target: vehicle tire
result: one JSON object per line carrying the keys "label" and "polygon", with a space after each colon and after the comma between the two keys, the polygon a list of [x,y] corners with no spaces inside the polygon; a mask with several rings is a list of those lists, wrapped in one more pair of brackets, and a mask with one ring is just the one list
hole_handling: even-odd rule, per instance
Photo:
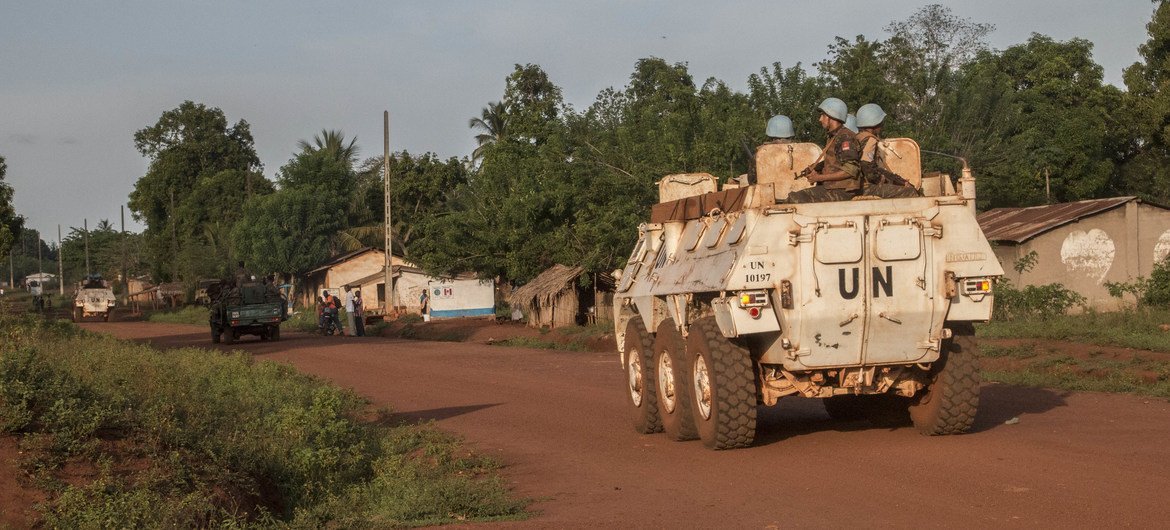
{"label": "vehicle tire", "polygon": [[104,317],[104,321],[108,323],[109,322],[111,321],[111,317],[112,311],[108,310],[105,314]]}
{"label": "vehicle tire", "polygon": [[257,333],[258,336],[261,341],[269,341],[270,339],[269,331],[267,329],[263,329]]}
{"label": "vehicle tire", "polygon": [[270,336],[270,340],[275,341],[280,341],[280,326],[273,326],[271,329],[269,336]]}
{"label": "vehicle tire", "polygon": [[923,435],[936,435],[959,434],[967,432],[973,424],[978,407],[981,376],[978,366],[973,326],[968,323],[957,323],[952,328],[954,337],[944,341],[940,359],[933,364],[928,386],[915,397],[908,410],[914,425]]}
{"label": "vehicle tire", "polygon": [[686,348],[690,360],[694,419],[699,435],[706,447],[717,450],[746,447],[750,445],[754,439],[756,427],[757,397],[752,358],[748,350],[723,337],[713,317],[706,317],[697,321],[691,326]]}
{"label": "vehicle tire", "polygon": [[865,407],[863,400],[869,396],[847,395],[840,395],[822,399],[822,401],[826,412],[833,420],[845,422],[854,421],[859,421],[867,418]]}
{"label": "vehicle tire", "polygon": [[222,342],[229,345],[233,344],[236,338],[234,330],[230,327],[223,328],[222,337]]}
{"label": "vehicle tire", "polygon": [[672,439],[678,441],[694,440],[698,438],[693,411],[692,383],[690,381],[690,369],[686,355],[685,342],[672,320],[668,319],[659,326],[654,340],[653,351],[653,362],[656,384],[657,408],[664,432]]}
{"label": "vehicle tire", "polygon": [[653,342],[640,317],[635,315],[627,325],[624,339],[626,386],[626,392],[631,420],[636,431],[644,435],[662,431],[662,424],[658,412],[656,388],[653,359]]}
{"label": "vehicle tire", "polygon": [[211,338],[212,342],[217,344],[221,342],[221,331],[217,328],[215,326],[211,326]]}

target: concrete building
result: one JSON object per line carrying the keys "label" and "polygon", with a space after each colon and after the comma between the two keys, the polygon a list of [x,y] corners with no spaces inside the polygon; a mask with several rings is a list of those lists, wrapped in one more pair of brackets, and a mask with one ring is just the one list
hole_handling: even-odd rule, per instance
{"label": "concrete building", "polygon": [[[1170,255],[1170,209],[1142,201],[1136,197],[1110,198],[1023,208],[997,208],[980,214],[977,221],[990,241],[1007,277],[1017,286],[1060,283],[1084,296],[1089,307],[1100,310],[1116,310],[1135,301],[1123,301],[1110,296],[1104,284],[1108,282],[1123,282],[1149,276],[1155,264]],[[1013,268],[1016,262],[1035,251],[1037,260],[1031,271],[1019,273]]]}
{"label": "concrete building", "polygon": [[[426,292],[430,302],[430,316],[437,318],[494,315],[494,282],[490,280],[478,280],[472,275],[461,275],[455,278],[439,278],[430,276],[400,257],[392,256],[391,276],[393,284],[390,300],[390,314],[421,313],[422,294]],[[303,302],[313,304],[323,290],[327,290],[343,298],[344,286],[349,286],[360,291],[364,310],[368,316],[387,315],[384,264],[384,254],[381,250],[367,248],[335,257],[307,274]]]}
{"label": "concrete building", "polygon": [[[309,307],[313,307],[323,290],[329,290],[335,294],[340,293],[345,285],[355,284],[359,280],[384,272],[385,254],[382,250],[366,247],[355,251],[335,256],[304,275],[304,283],[298,305]],[[385,300],[383,294],[362,292],[366,310],[383,307]],[[391,256],[391,266],[414,267],[399,256]],[[378,296],[366,297],[373,294]]]}

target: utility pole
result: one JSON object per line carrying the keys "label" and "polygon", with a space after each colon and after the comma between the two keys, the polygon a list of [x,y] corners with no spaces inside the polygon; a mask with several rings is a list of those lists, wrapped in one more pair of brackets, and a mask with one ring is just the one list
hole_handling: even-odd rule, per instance
{"label": "utility pole", "polygon": [[83,219],[84,235],[85,260],[86,272],[87,277],[92,274],[89,257],[89,235],[88,228],[87,219]]}
{"label": "utility pole", "polygon": [[121,280],[123,287],[123,303],[127,303],[128,289],[128,280],[126,262],[126,235],[125,226],[124,205],[120,205],[120,209],[121,229],[119,237],[121,250]]}
{"label": "utility pole", "polygon": [[58,280],[59,286],[59,294],[64,297],[64,287],[63,264],[63,247],[61,233],[61,227],[58,223],[58,266],[59,276]]}
{"label": "utility pole", "polygon": [[171,227],[172,235],[173,263],[173,276],[172,281],[179,281],[179,275],[178,270],[179,266],[178,247],[177,232],[175,222],[174,189],[173,184],[170,189],[170,208],[168,215]]}
{"label": "utility pole", "polygon": [[44,281],[43,277],[41,241],[41,234],[37,230],[37,242],[36,242],[38,253],[38,280],[43,288]]}
{"label": "utility pole", "polygon": [[393,301],[392,248],[392,234],[390,180],[389,114],[387,109],[384,113],[384,211],[385,234],[384,287],[384,318],[389,315],[391,310],[394,306]]}
{"label": "utility pole", "polygon": [[1050,175],[1049,168],[1046,166],[1044,170],[1045,174],[1046,198],[1046,203],[1051,203],[1050,188]]}

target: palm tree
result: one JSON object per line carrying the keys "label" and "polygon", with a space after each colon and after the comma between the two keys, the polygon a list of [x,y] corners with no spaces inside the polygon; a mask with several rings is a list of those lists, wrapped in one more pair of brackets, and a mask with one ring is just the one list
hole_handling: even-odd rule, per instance
{"label": "palm tree", "polygon": [[344,162],[352,168],[357,160],[359,149],[355,144],[356,137],[350,139],[347,145],[344,140],[344,133],[339,130],[323,130],[314,138],[313,143],[303,140],[299,141],[298,145],[304,153],[319,152],[327,153],[336,160]]}
{"label": "palm tree", "polygon": [[506,104],[502,102],[491,102],[481,111],[481,117],[469,119],[469,128],[481,130],[481,134],[476,135],[477,147],[472,154],[472,161],[480,159],[485,153],[488,147],[503,140],[507,136],[508,115],[508,109]]}

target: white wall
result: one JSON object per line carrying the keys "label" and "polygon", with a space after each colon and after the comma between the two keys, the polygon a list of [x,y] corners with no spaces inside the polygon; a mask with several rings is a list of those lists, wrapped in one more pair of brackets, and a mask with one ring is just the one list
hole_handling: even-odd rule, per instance
{"label": "white wall", "polygon": [[495,315],[495,289],[493,280],[458,279],[456,280],[432,280],[428,282],[428,286],[430,298],[430,313],[433,318],[450,318],[472,316],[484,316]]}

